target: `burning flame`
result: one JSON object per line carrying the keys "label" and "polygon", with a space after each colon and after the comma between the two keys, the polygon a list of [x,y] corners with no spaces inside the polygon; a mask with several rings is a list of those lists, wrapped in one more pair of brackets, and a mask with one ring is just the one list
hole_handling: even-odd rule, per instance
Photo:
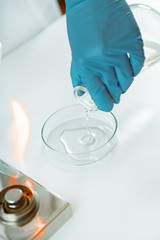
{"label": "burning flame", "polygon": [[25,150],[29,140],[29,129],[30,129],[28,116],[27,115],[24,109],[21,104],[14,100],[12,100],[10,104],[13,115],[14,120],[13,133],[13,148],[15,157],[17,162],[22,164],[22,163],[24,160]]}
{"label": "burning flame", "polygon": [[42,233],[42,230],[43,228],[46,224],[45,223],[42,219],[43,218],[41,218],[38,216],[37,216],[35,224],[35,234],[37,234],[36,237],[37,239],[41,237]]}
{"label": "burning flame", "polygon": [[14,185],[16,180],[16,176],[12,175],[14,176],[10,176],[9,181],[9,186]]}
{"label": "burning flame", "polygon": [[[13,148],[14,154],[16,161],[22,165],[24,161],[25,152],[29,139],[30,126],[28,117],[25,110],[24,109],[21,104],[14,100],[13,99],[10,103],[11,108],[13,116],[14,121],[13,130]],[[35,228],[34,235],[37,234],[36,237],[37,239],[41,237],[43,227],[46,225],[42,218],[38,217],[40,216],[38,214],[35,221]],[[33,190],[33,186],[32,182],[28,179],[25,181],[25,185],[27,186],[32,190]],[[10,178],[9,185],[11,185],[15,184],[16,178],[16,176],[11,176]]]}
{"label": "burning flame", "polygon": [[33,190],[34,188],[32,183],[28,178],[25,182],[25,184],[29,189]]}
{"label": "burning flame", "polygon": [[[28,116],[27,115],[24,109],[21,104],[14,100],[11,100],[10,105],[13,116],[14,121],[13,128],[12,136],[13,140],[13,149],[15,160],[22,165],[24,160],[25,150],[29,140],[29,129],[30,129]],[[14,185],[18,176],[12,175],[9,180],[9,185]]]}
{"label": "burning flame", "polygon": [[[40,218],[40,217],[37,213],[36,221],[35,219],[34,234],[33,233],[34,237],[36,234],[36,239],[39,239],[40,238],[42,234],[42,230],[45,225],[46,225],[42,218]],[[33,183],[28,179],[25,181],[25,185],[31,189],[32,191],[34,188]]]}

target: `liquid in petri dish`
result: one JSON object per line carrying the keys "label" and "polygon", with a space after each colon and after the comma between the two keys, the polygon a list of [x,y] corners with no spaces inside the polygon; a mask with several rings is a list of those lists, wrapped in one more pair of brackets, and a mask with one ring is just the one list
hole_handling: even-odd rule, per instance
{"label": "liquid in petri dish", "polygon": [[[90,126],[90,116],[89,118],[90,111],[86,110],[86,127],[73,128],[75,127],[65,129],[62,133],[60,137],[60,140],[63,144],[65,148],[66,152],[74,156],[74,154],[89,153],[102,146],[107,142],[109,136],[107,134],[109,129],[106,129],[102,127],[104,126],[99,123],[101,122],[94,122],[94,126]],[[81,119],[79,119],[75,120],[80,122],[76,122],[76,126],[81,124]]]}

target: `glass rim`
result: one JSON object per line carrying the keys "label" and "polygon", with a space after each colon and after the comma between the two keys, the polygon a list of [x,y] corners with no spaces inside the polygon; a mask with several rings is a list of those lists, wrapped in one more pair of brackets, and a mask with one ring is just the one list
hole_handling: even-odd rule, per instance
{"label": "glass rim", "polygon": [[146,4],[140,3],[132,3],[134,4],[129,4],[129,8],[130,6],[131,10],[137,8],[142,8],[148,10],[150,10],[159,16],[160,16],[160,12],[154,8]]}
{"label": "glass rim", "polygon": [[[109,139],[102,145],[98,147],[93,150],[81,153],[76,153],[70,154],[66,152],[64,152],[57,150],[49,145],[45,139],[44,134],[45,128],[49,120],[53,117],[58,113],[66,109],[68,109],[72,107],[76,107],[76,106],[84,108],[79,104],[73,104],[68,106],[67,106],[60,109],[50,115],[45,121],[42,127],[41,132],[41,136],[43,143],[44,141],[45,146],[57,153],[69,156],[73,156],[76,155],[81,156],[87,153],[91,153],[100,149],[106,145],[112,140],[116,133],[117,132],[118,124],[117,120],[115,116],[112,112],[106,112],[107,113],[105,114],[110,114],[110,115],[114,121],[115,125],[114,131]],[[96,112],[99,111],[105,113],[105,112],[101,111],[97,109]]]}

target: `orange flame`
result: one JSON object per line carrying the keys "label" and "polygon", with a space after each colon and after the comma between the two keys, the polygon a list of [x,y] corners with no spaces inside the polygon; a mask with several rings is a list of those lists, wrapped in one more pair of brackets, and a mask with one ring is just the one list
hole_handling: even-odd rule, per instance
{"label": "orange flame", "polygon": [[34,189],[33,184],[28,178],[25,182],[26,187],[27,185],[32,191]]}
{"label": "orange flame", "polygon": [[[36,239],[39,239],[42,235],[42,230],[45,225],[46,225],[42,218],[40,218],[40,217],[37,213],[37,216],[35,222],[35,226],[34,226],[35,228],[34,233],[34,237],[36,234]],[[25,185],[28,186],[32,191],[34,188],[33,184],[30,179],[28,179],[25,181]]]}
{"label": "orange flame", "polygon": [[36,237],[37,239],[41,237],[42,233],[42,230],[45,225],[45,223],[42,218],[41,218],[38,216],[37,216],[35,224],[35,233],[37,233]]}
{"label": "orange flame", "polygon": [[16,180],[16,176],[12,175],[14,176],[10,176],[9,181],[9,186],[14,185]]}
{"label": "orange flame", "polygon": [[[14,100],[12,100],[10,104],[13,115],[14,120],[13,131],[13,148],[16,161],[22,165],[24,161],[25,150],[29,140],[29,129],[30,131],[29,121],[28,117],[24,109],[21,104]],[[40,238],[42,234],[42,230],[45,225],[45,223],[42,218],[38,217],[40,216],[38,214],[35,223],[35,233],[37,234],[36,239]],[[32,190],[33,190],[33,186],[32,182],[28,179],[25,181],[25,185],[26,185]],[[9,183],[11,185],[15,184],[16,177],[11,175]]]}
{"label": "orange flame", "polygon": [[14,120],[13,131],[13,147],[15,158],[17,162],[22,164],[24,160],[25,150],[29,140],[29,129],[30,129],[28,116],[27,115],[24,109],[21,104],[14,100],[12,100],[10,104],[13,115]]}

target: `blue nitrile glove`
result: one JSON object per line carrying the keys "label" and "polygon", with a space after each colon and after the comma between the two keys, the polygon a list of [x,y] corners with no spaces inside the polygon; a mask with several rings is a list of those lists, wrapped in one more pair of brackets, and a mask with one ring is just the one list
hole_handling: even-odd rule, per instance
{"label": "blue nitrile glove", "polygon": [[71,77],[73,83],[73,87],[78,86],[85,86],[88,90],[93,100],[99,109],[105,111],[110,111],[113,107],[113,103],[119,103],[121,94],[127,91],[133,80],[133,77],[137,75],[141,69],[144,63],[144,58],[143,43],[139,29],[131,11],[125,0],[66,0],[66,5],[67,27],[70,44],[72,52]]}

